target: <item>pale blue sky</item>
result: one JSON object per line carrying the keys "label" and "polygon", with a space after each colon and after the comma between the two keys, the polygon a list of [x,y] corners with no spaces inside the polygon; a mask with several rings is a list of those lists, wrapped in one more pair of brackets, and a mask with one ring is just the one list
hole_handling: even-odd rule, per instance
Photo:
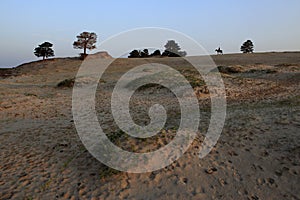
{"label": "pale blue sky", "polygon": [[100,1],[54,0],[50,1],[28,0],[1,0],[0,5],[0,23],[1,27],[0,36],[0,67],[9,67],[16,66],[24,62],[38,60],[33,54],[33,49],[39,44],[47,40],[54,44],[55,56],[60,57],[77,55],[82,51],[73,49],[72,44],[77,34],[85,30],[96,32],[98,36],[98,44],[111,36],[130,29],[142,27],[159,27],[173,29],[191,37],[203,46],[209,53],[213,54],[215,48],[220,45],[226,53],[239,52],[240,45],[247,39],[253,40],[255,47],[255,51],[293,51],[300,50],[300,28],[299,24],[300,14],[300,0],[253,0],[249,1],[223,0],[204,1],[199,0],[183,1],[166,0],[162,1],[155,0],[149,1],[121,1],[112,0]]}

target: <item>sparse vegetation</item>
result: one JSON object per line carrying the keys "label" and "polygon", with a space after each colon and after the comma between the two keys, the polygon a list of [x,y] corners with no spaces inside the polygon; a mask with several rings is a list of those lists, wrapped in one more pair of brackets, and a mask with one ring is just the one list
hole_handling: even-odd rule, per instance
{"label": "sparse vegetation", "polygon": [[185,77],[188,81],[190,85],[191,85],[193,89],[194,88],[202,86],[206,85],[205,84],[205,82],[197,70],[189,68],[183,67],[183,69],[179,70],[180,73],[185,76]]}
{"label": "sparse vegetation", "polygon": [[111,177],[112,175],[116,175],[120,173],[121,173],[121,172],[112,168],[106,166],[102,166],[104,167],[99,171],[99,178],[102,179],[106,178],[107,177]]}
{"label": "sparse vegetation", "polygon": [[27,96],[32,96],[37,97],[37,95],[33,93],[29,93],[25,92],[24,95]]}
{"label": "sparse vegetation", "polygon": [[146,84],[138,88],[140,90],[144,90],[150,88],[161,89],[166,87],[163,86],[158,84],[150,83],[148,84]]}
{"label": "sparse vegetation", "polygon": [[[73,78],[69,78],[65,79],[57,84],[57,87],[60,88],[66,87],[70,88],[74,86],[75,82],[75,77]],[[77,77],[77,81],[78,79],[79,81],[80,86],[82,83],[82,85],[87,84],[93,82],[93,79],[92,79],[88,77]],[[99,83],[106,83],[106,81],[102,79],[101,80],[100,78]]]}
{"label": "sparse vegetation", "polygon": [[297,66],[299,65],[295,63],[296,64],[290,63],[281,63],[283,64],[278,64],[273,67],[279,67],[277,68],[284,67]]}
{"label": "sparse vegetation", "polygon": [[276,73],[277,71],[276,70],[268,69],[262,69],[264,70],[256,69],[252,69],[250,70],[245,72],[248,73],[266,73],[264,74],[272,73]]}
{"label": "sparse vegetation", "polygon": [[66,79],[58,83],[57,86],[58,87],[62,88],[63,87],[73,87],[74,86],[75,78],[68,78],[70,79]]}
{"label": "sparse vegetation", "polygon": [[230,74],[231,73],[239,73],[243,70],[239,67],[237,66],[218,66],[217,68],[220,73]]}
{"label": "sparse vegetation", "polygon": [[194,77],[192,77],[190,81],[190,86],[191,84],[192,88],[201,87],[199,86],[204,86],[205,85],[205,81],[203,80],[198,79]]}
{"label": "sparse vegetation", "polygon": [[114,142],[118,142],[116,141],[119,140],[123,135],[123,137],[127,137],[128,135],[124,132],[121,130],[118,131],[107,135],[107,137],[108,137],[110,141]]}

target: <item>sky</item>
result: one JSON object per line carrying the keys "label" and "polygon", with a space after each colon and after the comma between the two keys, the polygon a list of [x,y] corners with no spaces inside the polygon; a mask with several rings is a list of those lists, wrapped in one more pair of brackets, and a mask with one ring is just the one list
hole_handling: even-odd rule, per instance
{"label": "sky", "polygon": [[[253,41],[256,52],[275,51],[300,51],[300,28],[299,24],[300,14],[300,0],[253,0],[249,1],[221,0],[206,1],[202,0],[179,1],[169,0],[135,1],[131,0],[123,1],[111,0],[107,1],[92,0],[88,1],[70,0],[54,0],[50,1],[28,0],[0,0],[0,24],[1,28],[0,35],[0,67],[14,67],[20,64],[40,59],[33,54],[33,49],[43,42],[48,41],[54,44],[55,57],[77,56],[82,51],[74,49],[72,45],[77,35],[83,31],[95,32],[98,36],[97,46],[112,36],[128,30],[144,27],[157,27],[171,29],[182,33],[192,38],[204,47],[208,53],[213,54],[215,49],[220,46],[227,53],[235,53],[240,52],[240,45],[249,38]],[[98,48],[90,53],[103,50]],[[114,52],[107,52],[114,56]]]}

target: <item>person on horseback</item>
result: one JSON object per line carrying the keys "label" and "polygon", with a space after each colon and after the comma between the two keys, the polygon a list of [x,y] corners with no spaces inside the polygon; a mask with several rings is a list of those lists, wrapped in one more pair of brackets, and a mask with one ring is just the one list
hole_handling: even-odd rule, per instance
{"label": "person on horseback", "polygon": [[219,48],[215,50],[219,56],[219,54],[223,55],[223,50],[221,50],[220,46]]}

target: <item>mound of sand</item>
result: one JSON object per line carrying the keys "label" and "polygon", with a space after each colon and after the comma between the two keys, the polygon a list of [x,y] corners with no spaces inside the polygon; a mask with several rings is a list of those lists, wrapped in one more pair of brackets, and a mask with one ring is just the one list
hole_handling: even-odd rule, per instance
{"label": "mound of sand", "polygon": [[108,54],[109,53],[105,51],[101,51],[93,54],[89,54],[87,58],[89,59],[104,58],[102,59],[112,58],[112,56]]}

